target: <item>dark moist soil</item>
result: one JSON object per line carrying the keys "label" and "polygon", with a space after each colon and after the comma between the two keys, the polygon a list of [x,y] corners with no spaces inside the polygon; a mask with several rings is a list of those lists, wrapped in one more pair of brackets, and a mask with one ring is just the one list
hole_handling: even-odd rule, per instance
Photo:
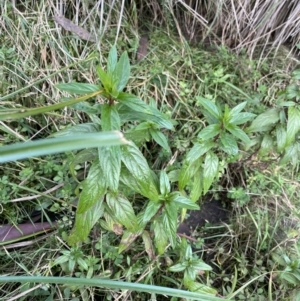
{"label": "dark moist soil", "polygon": [[180,224],[176,233],[185,235],[190,236],[196,228],[203,227],[206,223],[215,224],[219,224],[228,221],[229,217],[229,211],[224,208],[222,201],[214,199],[206,201],[201,205],[201,210],[195,210],[188,212],[188,217],[184,221],[184,222]]}

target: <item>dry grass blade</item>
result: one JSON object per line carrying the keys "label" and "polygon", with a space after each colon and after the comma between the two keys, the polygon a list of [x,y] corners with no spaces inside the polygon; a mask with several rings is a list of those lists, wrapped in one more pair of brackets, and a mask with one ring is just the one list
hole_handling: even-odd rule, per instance
{"label": "dry grass blade", "polygon": [[94,36],[89,32],[83,28],[75,24],[70,20],[66,18],[63,16],[55,15],[54,17],[54,21],[61,26],[66,30],[71,32],[75,34],[84,40],[96,42],[96,37]]}

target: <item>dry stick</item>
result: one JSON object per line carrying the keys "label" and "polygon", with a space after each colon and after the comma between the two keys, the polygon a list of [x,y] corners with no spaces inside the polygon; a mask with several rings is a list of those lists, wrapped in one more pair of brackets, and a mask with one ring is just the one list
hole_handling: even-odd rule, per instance
{"label": "dry stick", "polygon": [[29,200],[35,199],[42,196],[46,194],[48,194],[56,190],[64,185],[64,183],[60,183],[62,184],[59,184],[44,192],[42,193],[44,194],[40,194],[32,196],[24,197],[11,200],[10,202],[17,202]]}

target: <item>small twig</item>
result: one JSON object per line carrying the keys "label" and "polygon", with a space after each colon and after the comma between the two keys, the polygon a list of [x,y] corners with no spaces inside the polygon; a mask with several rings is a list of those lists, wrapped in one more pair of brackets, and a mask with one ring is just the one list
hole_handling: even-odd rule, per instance
{"label": "small twig", "polygon": [[188,236],[185,234],[181,233],[177,233],[178,236],[183,237],[191,241],[196,242],[197,242],[197,239],[191,238],[193,237]]}
{"label": "small twig", "polygon": [[24,197],[11,200],[9,201],[12,202],[17,202],[30,200],[35,199],[42,196],[46,194],[48,194],[56,190],[64,185],[64,183],[60,183],[62,184],[59,184],[44,192],[42,193],[44,194],[39,194],[37,195]]}

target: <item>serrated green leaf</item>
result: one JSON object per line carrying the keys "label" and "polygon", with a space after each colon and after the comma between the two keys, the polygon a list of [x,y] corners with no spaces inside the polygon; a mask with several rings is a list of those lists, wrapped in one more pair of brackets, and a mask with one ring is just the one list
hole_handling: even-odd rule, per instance
{"label": "serrated green leaf", "polygon": [[249,132],[260,132],[267,131],[270,129],[278,122],[279,118],[279,114],[280,110],[276,108],[273,108],[257,116],[253,121],[251,125],[248,129]]}
{"label": "serrated green leaf", "polygon": [[220,125],[218,124],[213,124],[208,126],[202,130],[200,132],[197,137],[200,139],[202,139],[204,141],[208,140],[220,134],[221,130]]}
{"label": "serrated green leaf", "polygon": [[170,267],[169,268],[168,270],[172,272],[179,272],[184,271],[187,267],[186,263],[184,261],[183,263],[179,263],[174,265]]}
{"label": "serrated green leaf", "polygon": [[104,147],[98,148],[98,153],[99,163],[101,167],[102,171],[103,179],[106,184],[108,188],[114,192],[117,192],[119,184],[121,168],[121,153],[120,146],[114,146],[110,147]]}
{"label": "serrated green leaf", "polygon": [[116,220],[123,225],[130,231],[135,231],[137,228],[137,219],[134,212],[133,208],[130,202],[124,197],[119,195],[115,195],[111,193],[107,193],[106,196],[106,204],[107,204]]}
{"label": "serrated green leaf", "polygon": [[75,136],[79,134],[92,133],[101,131],[98,125],[93,123],[85,123],[83,124],[79,124],[72,126],[66,128],[50,135],[49,137],[56,137],[71,136]]}
{"label": "serrated green leaf", "polygon": [[118,62],[117,61],[116,67],[113,73],[114,83],[115,81],[115,87],[118,92],[121,92],[125,87],[129,79],[130,75],[130,65],[128,56],[127,52],[124,52],[121,56]]}
{"label": "serrated green leaf", "polygon": [[218,166],[219,162],[218,158],[214,153],[210,152],[209,151],[206,155],[204,164],[203,173],[203,190],[204,194],[206,194],[216,176],[217,176],[218,170]]}
{"label": "serrated green leaf", "polygon": [[246,133],[241,129],[235,125],[232,125],[231,123],[231,125],[227,127],[227,130],[234,136],[245,143],[247,145],[251,143],[250,139]]}
{"label": "serrated green leaf", "polygon": [[278,124],[276,127],[276,132],[277,144],[277,148],[279,152],[283,151],[285,149],[286,145],[286,140],[287,138],[285,126],[281,124]]}
{"label": "serrated green leaf", "polygon": [[209,265],[205,263],[200,259],[196,259],[198,260],[192,260],[194,261],[190,262],[190,266],[199,271],[199,270],[204,271],[211,271],[212,269],[213,268]]}
{"label": "serrated green leaf", "polygon": [[105,104],[102,106],[101,113],[101,126],[103,131],[116,130],[120,130],[120,118],[116,107],[112,105]]}
{"label": "serrated green leaf", "polygon": [[257,115],[255,114],[250,113],[244,112],[246,113],[240,113],[233,116],[230,120],[230,124],[238,125],[243,124],[249,121],[255,117]]}
{"label": "serrated green leaf", "polygon": [[160,192],[162,196],[163,194],[163,196],[169,193],[171,188],[170,185],[169,179],[165,171],[166,170],[162,170],[160,173]]}
{"label": "serrated green leaf", "polygon": [[101,198],[91,207],[81,214],[79,214],[77,210],[76,215],[75,225],[69,238],[68,241],[70,245],[75,245],[76,243],[84,241],[88,236],[91,230],[97,221],[100,219],[104,212],[103,199],[104,198]]}
{"label": "serrated green leaf", "polygon": [[101,87],[97,85],[93,84],[83,83],[72,82],[70,83],[64,83],[56,84],[55,87],[60,90],[63,91],[67,92],[71,94],[83,95],[88,94],[94,92],[100,91],[101,89]]}
{"label": "serrated green leaf", "polygon": [[203,191],[203,172],[201,169],[199,172],[194,175],[194,177],[192,187],[190,194],[190,199],[194,202],[198,201]]}
{"label": "serrated green leaf", "polygon": [[247,104],[247,101],[243,102],[239,104],[230,110],[229,114],[229,118],[231,119],[243,110]]}
{"label": "serrated green leaf", "polygon": [[188,153],[187,156],[187,161],[192,162],[193,162],[197,160],[203,155],[207,152],[213,147],[215,146],[215,143],[211,141],[208,141],[200,143],[195,143],[194,145]]}
{"label": "serrated green leaf", "polygon": [[144,211],[143,210],[139,216],[139,223],[142,225],[146,225],[155,215],[159,210],[160,209],[162,208],[162,204],[158,202],[150,201],[149,201],[147,205],[147,206]]}
{"label": "serrated green leaf", "polygon": [[289,146],[285,149],[285,153],[280,162],[281,165],[286,163],[291,162],[294,167],[298,165],[299,164],[300,150],[300,145],[299,143],[295,143]]}
{"label": "serrated green leaf", "polygon": [[161,255],[165,253],[166,248],[168,244],[168,235],[164,228],[164,226],[161,220],[160,220],[157,219],[153,221],[153,227],[154,233],[155,245],[157,249],[159,254]]}
{"label": "serrated green leaf", "polygon": [[133,130],[126,133],[124,133],[124,135],[127,140],[131,140],[132,142],[138,146],[141,146],[145,141],[149,141],[150,140],[150,136],[149,131],[148,129],[144,130],[140,130],[134,129]]}
{"label": "serrated green leaf", "polygon": [[192,201],[190,199],[183,196],[178,192],[172,192],[169,194],[169,198],[170,202],[175,203],[178,208],[182,208],[194,210],[198,210],[200,209],[198,205]]}
{"label": "serrated green leaf", "polygon": [[214,295],[214,296],[217,295],[218,291],[213,288],[208,286],[201,283],[196,282],[192,281],[192,283],[191,281],[187,287],[190,291]]}
{"label": "serrated green leaf", "polygon": [[132,176],[138,180],[138,181],[143,180],[147,181],[148,179],[149,181],[150,173],[150,169],[147,162],[145,158],[138,148],[132,143],[129,144],[121,148],[121,159],[124,164],[129,171],[131,172]]}
{"label": "serrated green leaf", "polygon": [[180,170],[179,175],[178,183],[179,189],[180,191],[184,189],[184,188],[189,182],[197,172],[200,168],[202,163],[202,159],[201,158],[197,160],[192,162],[188,161],[184,161],[183,165]]}
{"label": "serrated green leaf", "polygon": [[112,91],[113,87],[113,81],[112,77],[107,74],[100,66],[97,66],[96,69],[98,76],[106,92],[109,93]]}
{"label": "serrated green leaf", "polygon": [[168,152],[170,153],[171,151],[170,146],[169,148],[168,142],[166,137],[160,130],[150,129],[149,130],[150,134],[156,143],[158,144]]}
{"label": "serrated green leaf", "polygon": [[169,202],[165,202],[165,207],[162,214],[163,225],[166,232],[168,236],[169,241],[170,241],[172,248],[175,248],[176,242],[177,221],[177,207],[175,203]]}
{"label": "serrated green leaf", "polygon": [[117,50],[115,45],[113,46],[112,46],[109,52],[107,63],[107,73],[109,77],[113,78],[113,74],[115,69],[116,69],[117,61]]}
{"label": "serrated green leaf", "polygon": [[87,177],[84,181],[82,185],[82,191],[80,195],[77,210],[77,214],[81,214],[85,212],[103,197],[107,190],[107,186],[103,177],[103,172],[99,164],[99,160],[95,160],[92,165],[90,169]]}
{"label": "serrated green leaf", "polygon": [[271,135],[265,134],[262,140],[261,145],[259,152],[259,154],[264,155],[266,155],[272,150],[273,146],[274,143],[273,138]]}
{"label": "serrated green leaf", "polygon": [[161,127],[173,130],[173,125],[169,118],[156,109],[148,105],[135,96],[124,92],[120,92],[117,98],[120,102],[118,109],[119,114],[122,116],[122,120],[140,120],[151,121],[157,124]]}
{"label": "serrated green leaf", "polygon": [[295,135],[299,132],[300,128],[300,111],[298,107],[289,107],[288,110],[288,116],[287,129],[286,136],[287,134],[287,139],[286,141],[287,145],[291,144],[295,139]]}
{"label": "serrated green leaf", "polygon": [[238,146],[236,141],[234,137],[231,135],[227,133],[223,133],[225,134],[220,135],[220,140],[223,147],[222,146],[222,150],[230,155],[234,155],[238,153]]}
{"label": "serrated green leaf", "polygon": [[149,177],[148,181],[146,181],[142,179],[140,180],[136,178],[131,174],[129,170],[124,167],[125,168],[121,168],[121,172],[120,179],[121,182],[128,187],[133,191],[140,194],[153,201],[157,202],[159,198],[159,195],[157,187],[151,175]]}
{"label": "serrated green leaf", "polygon": [[294,84],[289,85],[286,90],[287,98],[290,99],[296,99],[297,102],[300,98],[300,88],[298,84],[294,83]]}
{"label": "serrated green leaf", "polygon": [[221,118],[221,113],[217,107],[213,102],[202,97],[197,96],[196,98],[198,103],[199,103],[203,106],[205,110],[217,120]]}

